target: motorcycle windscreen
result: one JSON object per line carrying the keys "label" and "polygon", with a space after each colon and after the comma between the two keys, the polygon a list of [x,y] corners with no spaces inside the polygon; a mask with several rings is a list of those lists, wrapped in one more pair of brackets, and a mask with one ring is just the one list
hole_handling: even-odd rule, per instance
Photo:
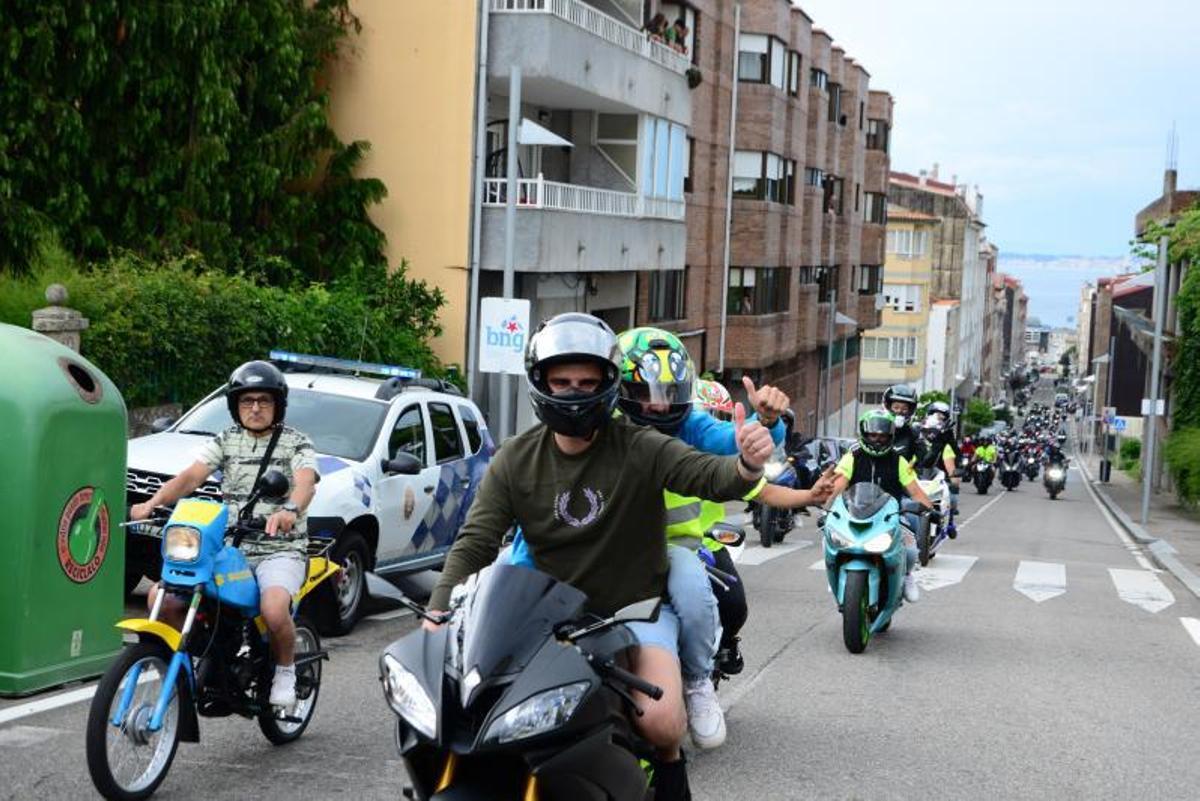
{"label": "motorcycle windscreen", "polygon": [[845,503],[848,511],[853,521],[860,522],[868,521],[881,511],[889,501],[895,501],[892,497],[877,485],[871,482],[860,482],[849,487],[845,493]]}
{"label": "motorcycle windscreen", "polygon": [[465,675],[475,669],[482,680],[519,671],[528,663],[557,625],[579,619],[588,597],[577,589],[535,569],[502,564],[493,564],[479,573],[463,604],[461,655],[461,668]]}

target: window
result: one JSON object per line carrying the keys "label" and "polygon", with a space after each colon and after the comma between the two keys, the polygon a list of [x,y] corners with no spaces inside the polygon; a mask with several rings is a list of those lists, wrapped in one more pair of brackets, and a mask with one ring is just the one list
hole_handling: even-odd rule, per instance
{"label": "window", "polygon": [[798,95],[801,81],[801,55],[796,51],[788,51],[788,79],[787,83],[788,93],[793,96]]}
{"label": "window", "polygon": [[808,265],[796,268],[797,276],[797,280],[800,285],[815,284],[818,280],[818,271],[820,268]]}
{"label": "window", "polygon": [[462,440],[453,413],[448,405],[440,403],[429,403],[429,410],[433,431],[434,450],[436,459],[439,464],[460,459],[465,456]]}
{"label": "window", "polygon": [[690,55],[693,64],[698,63],[697,45],[699,41],[698,33],[699,15],[695,9],[685,3],[671,2],[663,2],[659,11],[666,16],[669,25],[673,25],[677,19],[683,19],[687,32],[682,43],[685,54]]}
{"label": "window", "polygon": [[916,337],[863,337],[861,344],[861,359],[872,361],[889,361],[893,366],[916,365],[916,351],[917,341]]}
{"label": "window", "polygon": [[822,169],[811,167],[806,167],[804,179],[806,186],[821,187],[824,181],[824,175]]}
{"label": "window", "polygon": [[683,186],[684,192],[694,192],[692,178],[694,167],[695,150],[696,142],[695,137],[687,137],[685,141],[685,148],[684,169]]}
{"label": "window", "polygon": [[887,251],[903,259],[918,258],[927,255],[929,247],[929,234],[928,230],[900,229],[895,229],[887,231]]}
{"label": "window", "polygon": [[861,405],[878,406],[882,406],[883,391],[864,391],[859,394],[859,401]]}
{"label": "window", "polygon": [[823,207],[823,211],[828,212],[833,212],[841,216],[844,212],[843,202],[844,188],[844,180],[838,177],[826,175],[824,179],[823,188],[824,194]]}
{"label": "window", "polygon": [[762,153],[757,151],[736,151],[734,157],[733,195],[741,197],[758,197],[758,184],[762,171]]}
{"label": "window", "polygon": [[638,168],[638,115],[632,114],[597,113],[594,141],[598,149],[632,186],[636,186],[635,178]]}
{"label": "window", "polygon": [[388,450],[389,459],[395,458],[398,453],[407,453],[419,459],[423,465],[427,465],[426,452],[426,438],[421,407],[413,406],[404,410],[399,417],[389,438]]}
{"label": "window", "polygon": [[[640,138],[632,141],[620,140],[621,145],[631,144],[635,152],[640,154],[637,186],[643,196],[683,200],[685,174],[687,162],[687,136],[685,127],[651,115],[643,115],[640,122],[641,130]],[[606,139],[597,138],[601,150],[607,153],[611,148]],[[598,118],[631,116],[599,114]]]}
{"label": "window", "polygon": [[828,107],[828,121],[833,122],[837,122],[843,126],[846,122],[841,110],[842,94],[842,88],[840,84],[834,83],[828,83],[829,92]]}
{"label": "window", "polygon": [[779,88],[783,89],[787,80],[787,50],[784,42],[780,39],[762,34],[744,33],[740,36],[738,60],[738,79],[745,82],[769,83]]}
{"label": "window", "polygon": [[880,265],[858,265],[854,269],[852,289],[856,290],[861,295],[874,295],[882,291],[882,269]]}
{"label": "window", "polygon": [[869,149],[880,150],[886,152],[888,151],[889,127],[885,121],[877,119],[870,119],[867,124],[867,132],[866,147]]}
{"label": "window", "polygon": [[838,286],[838,278],[839,268],[836,264],[832,266],[820,266],[815,268],[816,283],[818,284],[818,302],[830,302],[833,297],[833,292],[837,290]]}
{"label": "window", "polygon": [[458,409],[466,432],[468,444],[470,448],[470,455],[474,455],[480,451],[482,446],[482,437],[480,433],[480,427],[475,414],[471,407],[463,405],[459,405]]}
{"label": "window", "polygon": [[860,100],[859,107],[858,124],[858,128],[860,131],[864,129],[865,117],[865,102]]}
{"label": "window", "polygon": [[855,185],[855,200],[854,209],[856,213],[860,210],[861,196],[861,185],[856,182]]}
{"label": "window", "polygon": [[772,37],[770,43],[770,84],[780,89],[784,89],[786,85],[786,56],[787,52],[785,44],[782,40]]}
{"label": "window", "polygon": [[787,311],[789,299],[789,271],[785,268],[756,268],[730,267],[727,312],[732,315],[762,315]]}
{"label": "window", "polygon": [[776,154],[756,151],[736,151],[734,161],[734,174],[733,191],[735,196],[784,203],[794,203],[794,190],[792,186],[795,179],[796,161],[785,159]]}
{"label": "window", "polygon": [[920,289],[919,285],[883,284],[883,291],[886,303],[893,312],[905,312],[910,313],[920,311]]}
{"label": "window", "polygon": [[886,195],[882,193],[865,192],[866,200],[863,219],[866,223],[886,224]]}
{"label": "window", "polygon": [[810,86],[815,87],[823,91],[827,89],[828,85],[828,74],[822,70],[815,68],[810,68]]}
{"label": "window", "polygon": [[686,268],[682,270],[667,270],[657,271],[652,274],[649,291],[649,317],[652,322],[683,319],[685,315],[685,302]]}

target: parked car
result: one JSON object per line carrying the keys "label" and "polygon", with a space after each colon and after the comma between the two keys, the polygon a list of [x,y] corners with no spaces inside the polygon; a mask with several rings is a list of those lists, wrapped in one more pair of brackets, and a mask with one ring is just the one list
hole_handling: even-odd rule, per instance
{"label": "parked car", "polygon": [[[367,597],[364,570],[391,575],[441,567],[496,447],[480,410],[450,383],[418,377],[415,370],[272,351],[271,357],[285,372],[289,389],[287,424],[312,438],[320,480],[307,513],[310,554],[331,546],[332,558],[344,567],[329,591],[312,599],[314,616],[325,633],[346,634],[354,627]],[[200,443],[231,425],[222,387],[217,389],[176,421],[156,420],[155,433],[128,442],[127,503],[144,502],[164,482],[190,464]],[[143,575],[157,580],[161,566],[159,532],[150,526],[132,527],[127,540],[126,589],[131,592]],[[220,499],[219,473],[194,493],[198,497]]]}

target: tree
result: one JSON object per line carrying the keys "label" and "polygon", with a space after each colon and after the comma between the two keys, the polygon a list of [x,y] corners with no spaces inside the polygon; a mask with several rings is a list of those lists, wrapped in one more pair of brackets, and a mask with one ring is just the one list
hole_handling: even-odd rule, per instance
{"label": "tree", "polygon": [[995,413],[988,401],[978,398],[973,398],[968,400],[963,419],[964,428],[969,434],[991,425],[995,422]]}

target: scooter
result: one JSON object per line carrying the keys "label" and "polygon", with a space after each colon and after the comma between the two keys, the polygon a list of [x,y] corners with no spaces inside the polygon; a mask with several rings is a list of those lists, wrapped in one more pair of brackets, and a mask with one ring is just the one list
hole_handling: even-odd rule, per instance
{"label": "scooter", "polygon": [[[199,742],[198,716],[221,717],[233,714],[256,719],[263,734],[276,746],[299,739],[313,717],[320,688],[321,662],[327,659],[314,626],[298,615],[295,620],[296,705],[285,710],[270,706],[268,698],[275,667],[267,644],[266,626],[259,612],[259,587],[238,544],[247,533],[261,533],[264,521],[245,518],[259,500],[285,498],[289,482],[279,471],[264,474],[238,522],[228,526],[228,507],[219,502],[195,499],[179,500],[169,518],[146,522],[162,526],[162,584],[149,618],[122,620],[116,627],[137,634],[140,642],[125,649],[102,677],[92,701],[86,726],[86,759],[93,784],[104,798],[125,800],[149,798],[167,775],[180,741]],[[297,595],[296,604],[341,568],[320,555],[309,560],[307,578]],[[158,620],[164,596],[170,594],[190,599],[182,631]],[[227,532],[233,536],[233,545],[224,545]]]}
{"label": "scooter", "polygon": [[[787,534],[796,527],[795,511],[788,509],[774,508],[752,500],[749,505],[753,527],[759,532],[762,547],[769,548],[774,544],[782,542]],[[779,444],[764,467],[764,476],[769,483],[794,488],[797,480],[797,472],[793,463],[793,457],[788,456],[783,447]]]}
{"label": "scooter", "polygon": [[1022,480],[1021,467],[1021,458],[1017,452],[1014,451],[1006,453],[1001,463],[1000,478],[1002,486],[1009,491],[1015,490],[1020,484]]}
{"label": "scooter", "polygon": [[972,480],[976,489],[978,494],[986,494],[994,478],[994,469],[991,464],[978,459],[971,468]]}
{"label": "scooter", "polygon": [[843,638],[846,649],[855,654],[863,652],[872,636],[888,628],[896,611],[903,603],[903,585],[907,558],[904,545],[904,529],[901,523],[899,503],[875,484],[864,482],[850,487],[836,499],[822,521],[824,558],[828,582],[843,619]]}
{"label": "scooter", "polygon": [[402,794],[423,801],[530,799],[542,801],[602,801],[653,798],[646,772],[638,758],[650,753],[632,732],[630,714],[640,714],[633,690],[657,700],[664,692],[619,665],[619,654],[635,642],[625,623],[656,619],[661,599],[637,602],[604,619],[585,614],[586,596],[575,588],[533,568],[494,563],[457,588],[447,614],[432,614],[373,573],[365,574],[372,596],[394,599],[423,618],[443,625],[433,633],[418,629],[388,646],[379,661],[384,698],[397,717],[395,741],[412,784]]}
{"label": "scooter", "polygon": [[1043,483],[1048,493],[1051,500],[1055,500],[1060,492],[1064,491],[1068,464],[1066,463],[1052,462],[1046,466],[1043,475]]}
{"label": "scooter", "polygon": [[[953,539],[957,535],[950,495],[950,488],[943,471],[935,468],[921,470],[918,477],[921,488],[940,512],[941,522],[934,522],[928,515],[921,515],[915,534],[920,566],[924,567],[934,558],[941,544],[947,539]],[[919,508],[911,511],[918,512]]]}

